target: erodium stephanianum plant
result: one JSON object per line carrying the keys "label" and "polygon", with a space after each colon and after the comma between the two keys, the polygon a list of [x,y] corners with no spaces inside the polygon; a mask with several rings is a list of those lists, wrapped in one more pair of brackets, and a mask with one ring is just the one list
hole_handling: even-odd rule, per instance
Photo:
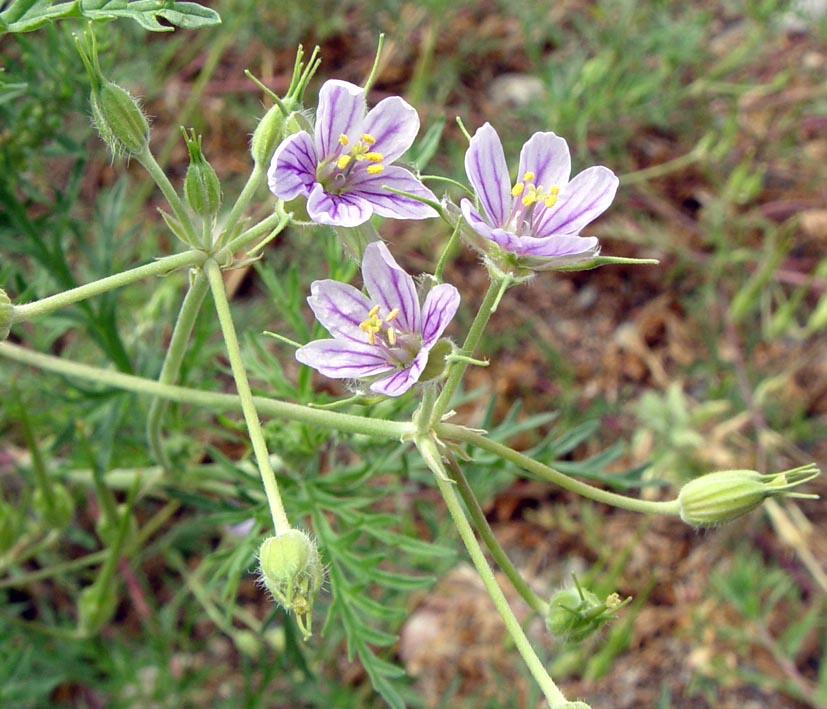
{"label": "erodium stephanianum plant", "polygon": [[429,355],[457,311],[461,296],[453,285],[438,284],[429,291],[422,305],[413,280],[397,263],[382,242],[372,242],[366,247],[362,263],[362,273],[367,296],[351,285],[328,279],[313,282],[308,302],[320,323],[329,331],[333,338],[314,341],[297,350],[295,358],[326,376],[338,379],[362,379],[373,380],[369,388],[373,392],[390,396],[398,396],[409,390],[420,378],[428,362]]}
{"label": "erodium stephanianum plant", "polygon": [[551,132],[536,132],[522,147],[517,182],[512,186],[500,138],[492,126],[486,122],[474,135],[465,156],[465,169],[482,208],[482,215],[470,200],[464,199],[461,204],[463,216],[473,231],[484,239],[474,239],[474,246],[484,252],[489,260],[503,270],[514,268],[526,272],[554,269],[588,261],[596,257],[600,248],[596,237],[582,237],[580,231],[610,206],[618,186],[618,179],[612,171],[602,166],[589,167],[570,181],[571,159],[566,141]]}
{"label": "erodium stephanianum plant", "polygon": [[387,97],[366,114],[365,89],[341,80],[328,80],[320,90],[314,136],[303,130],[286,138],[275,151],[268,173],[268,185],[276,197],[289,201],[300,196],[307,197],[307,209],[310,219],[316,223],[347,227],[362,225],[373,215],[401,219],[423,219],[437,216],[435,210],[421,202],[385,189],[390,188],[432,201],[437,199],[409,170],[391,164],[410,147],[419,129],[419,119],[415,109],[399,97]]}

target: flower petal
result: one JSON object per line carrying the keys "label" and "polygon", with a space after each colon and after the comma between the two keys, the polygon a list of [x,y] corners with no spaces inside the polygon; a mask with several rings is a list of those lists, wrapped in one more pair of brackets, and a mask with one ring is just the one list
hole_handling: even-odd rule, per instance
{"label": "flower petal", "polygon": [[328,377],[338,379],[361,378],[378,375],[394,369],[394,365],[389,362],[380,348],[372,345],[333,339],[323,339],[310,342],[297,350],[295,356],[298,361],[318,371]]}
{"label": "flower petal", "polygon": [[308,214],[312,221],[321,224],[350,227],[354,227],[368,221],[373,212],[372,205],[357,195],[347,193],[335,195],[325,192],[322,186],[316,183],[313,188],[308,198],[307,205]]}
{"label": "flower petal", "polygon": [[365,344],[367,338],[365,333],[358,326],[367,319],[370,303],[362,292],[350,285],[329,279],[314,281],[311,285],[311,294],[307,300],[317,319],[328,331],[332,336]]}
{"label": "flower petal", "polygon": [[348,185],[348,193],[360,197],[371,204],[375,213],[383,217],[402,219],[423,219],[439,216],[433,208],[419,201],[393,193],[384,187],[389,187],[412,194],[437,202],[436,196],[405,168],[391,165],[379,174],[371,175],[364,171],[352,177]]}
{"label": "flower petal", "polygon": [[340,148],[339,137],[343,134],[353,137],[351,132],[358,131],[366,110],[366,102],[364,89],[351,83],[339,80],[327,80],[320,89],[315,128],[315,138],[318,149],[319,160],[329,159],[332,155],[337,154]]}
{"label": "flower petal", "polygon": [[491,227],[486,220],[481,216],[470,200],[464,198],[461,202],[461,209],[464,217],[469,226],[477,233],[486,238],[499,243],[500,239],[494,235],[503,234],[507,234],[504,229]]}
{"label": "flower petal", "polygon": [[307,132],[299,132],[288,137],[279,145],[274,154],[267,175],[269,188],[276,197],[286,200],[290,200],[300,195],[308,196],[316,179],[317,157],[312,137]]}
{"label": "flower petal", "polygon": [[486,214],[494,227],[505,224],[510,215],[512,203],[510,179],[502,145],[497,133],[489,123],[486,123],[475,132],[465,156],[465,168],[468,177]]}
{"label": "flower petal", "polygon": [[513,251],[523,257],[550,259],[567,259],[574,256],[577,261],[595,256],[599,250],[599,243],[597,237],[583,237],[578,235],[558,234],[542,238],[528,236],[516,238]]}
{"label": "flower petal", "polygon": [[418,132],[420,123],[417,111],[409,104],[400,97],[389,97],[381,101],[367,113],[361,131],[372,136],[377,141],[370,149],[380,153],[384,156],[385,163],[389,164],[399,158],[412,144]]}
{"label": "flower petal", "polygon": [[385,312],[398,308],[399,312],[395,322],[398,328],[406,332],[420,333],[420,305],[413,279],[395,261],[383,242],[370,242],[365,249],[362,264],[363,281],[371,301],[381,305]]}
{"label": "flower petal", "polygon": [[534,172],[534,185],[541,186],[546,190],[553,186],[563,187],[568,183],[571,170],[571,162],[569,149],[566,141],[552,132],[537,132],[524,145],[521,151],[519,170],[517,180],[522,180],[526,172]]}
{"label": "flower petal", "polygon": [[422,334],[423,348],[430,348],[442,334],[455,315],[460,303],[460,295],[457,289],[452,285],[443,283],[436,286],[429,291],[422,307]]}
{"label": "flower petal", "polygon": [[540,206],[536,212],[532,230],[537,237],[544,237],[556,234],[576,234],[606,210],[614,198],[619,182],[615,174],[604,166],[593,166],[580,173],[567,185],[562,188],[555,205],[550,208]]}
{"label": "flower petal", "polygon": [[428,350],[422,350],[408,366],[395,372],[389,376],[378,380],[371,385],[370,389],[375,392],[381,394],[394,397],[399,396],[409,390],[419,379],[427,363],[428,355]]}

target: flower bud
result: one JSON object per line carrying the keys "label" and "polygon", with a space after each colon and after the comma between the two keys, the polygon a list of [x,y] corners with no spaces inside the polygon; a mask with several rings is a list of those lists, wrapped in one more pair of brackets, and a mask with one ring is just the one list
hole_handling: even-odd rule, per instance
{"label": "flower bud", "polygon": [[93,118],[101,138],[105,141],[114,155],[139,155],[146,149],[149,139],[149,125],[137,101],[124,89],[109,81],[105,81],[99,91],[93,91],[90,96]]}
{"label": "flower bud", "polygon": [[182,129],[189,153],[190,161],[184,181],[184,195],[191,209],[199,216],[205,219],[213,219],[217,214],[221,204],[221,189],[219,179],[215,171],[205,158],[201,148],[202,136],[196,136],[193,129],[188,137],[186,130]]}
{"label": "flower bud", "polygon": [[677,498],[681,517],[687,524],[697,527],[708,527],[729,522],[749,512],[761,504],[768,497],[780,496],[802,498],[816,498],[816,495],[793,492],[789,489],[815,478],[820,470],[813,464],[774,474],[763,474],[749,470],[735,470],[715,472],[701,476],[684,485]]}
{"label": "flower bud", "polygon": [[88,75],[92,88],[90,97],[93,119],[100,136],[107,144],[114,155],[136,155],[141,153],[147,148],[149,137],[149,125],[137,102],[126,90],[107,80],[102,74],[98,60],[95,36],[92,31],[88,31],[81,37],[76,37],[76,46]]}
{"label": "flower bud", "polygon": [[9,335],[12,322],[12,318],[13,306],[10,299],[7,294],[3,289],[0,289],[0,342],[1,342],[7,339]]}
{"label": "flower bud", "polygon": [[259,552],[259,558],[261,581],[271,593],[276,602],[286,610],[294,613],[300,629],[306,638],[310,636],[312,619],[310,615],[315,597],[320,589],[323,580],[324,570],[317,547],[307,534],[295,529],[291,529],[286,532],[264,540]]}
{"label": "flower bud", "polygon": [[118,598],[114,582],[110,582],[102,585],[98,581],[81,591],[78,602],[78,629],[81,636],[88,637],[97,633],[113,617],[117,607]]}
{"label": "flower bud", "polygon": [[575,587],[559,590],[552,596],[546,618],[546,626],[549,632],[569,642],[577,643],[582,641],[598,630],[606,623],[616,617],[615,612],[632,599],[621,601],[617,593],[610,594],[604,601],[599,600],[596,594],[580,586],[575,576]]}
{"label": "flower bud", "polygon": [[74,501],[66,488],[58,483],[51,483],[47,493],[41,486],[35,490],[33,498],[33,506],[37,514],[51,527],[55,529],[61,529],[67,526],[74,513]]}

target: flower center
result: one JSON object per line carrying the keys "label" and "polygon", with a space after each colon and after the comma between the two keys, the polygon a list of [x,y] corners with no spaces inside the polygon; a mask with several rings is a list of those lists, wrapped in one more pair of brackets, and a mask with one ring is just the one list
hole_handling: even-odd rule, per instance
{"label": "flower center", "polygon": [[[384,158],[383,154],[372,150],[372,146],[375,144],[376,140],[373,136],[367,133],[363,133],[360,140],[350,146],[347,152],[340,155],[335,163],[340,170],[347,170],[353,160],[358,162],[367,161],[371,163],[366,167],[366,171],[370,174],[378,174],[384,170],[384,165],[381,164]],[[344,134],[340,134],[338,141],[346,149],[350,143],[350,139]]]}
{"label": "flower center", "polygon": [[338,154],[320,163],[317,169],[317,179],[328,193],[340,193],[345,191],[348,179],[359,164],[367,163],[364,168],[368,174],[373,175],[381,173],[385,168],[383,163],[384,157],[383,153],[371,149],[376,142],[375,137],[368,133],[362,133],[358,141],[353,142],[344,134],[339,135],[338,142],[341,148]]}
{"label": "flower center", "polygon": [[515,199],[512,209],[510,223],[515,227],[517,232],[531,231],[530,227],[534,211],[538,204],[548,209],[555,205],[561,188],[555,184],[545,189],[544,186],[535,184],[535,173],[529,170],[523,175],[522,180],[516,182],[512,188],[511,193]]}
{"label": "flower center", "polygon": [[399,308],[394,308],[383,318],[379,316],[380,305],[376,304],[368,311],[368,317],[359,325],[359,329],[367,334],[369,344],[373,345],[377,344],[377,334],[381,339],[380,344],[386,344],[393,347],[396,344],[398,331],[393,327],[388,325],[399,315]]}

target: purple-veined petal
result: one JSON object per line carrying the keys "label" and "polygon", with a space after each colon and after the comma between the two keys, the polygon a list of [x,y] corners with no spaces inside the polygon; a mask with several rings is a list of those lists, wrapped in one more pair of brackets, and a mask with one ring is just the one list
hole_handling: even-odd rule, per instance
{"label": "purple-veined petal", "polygon": [[533,135],[524,145],[521,151],[519,170],[516,180],[521,181],[526,172],[534,172],[533,182],[536,186],[542,186],[545,191],[554,186],[562,187],[568,183],[571,171],[571,162],[569,149],[565,140],[551,132],[537,133]]}
{"label": "purple-veined petal", "polygon": [[365,248],[362,264],[362,272],[363,280],[371,301],[382,306],[384,315],[395,308],[399,309],[398,315],[394,322],[396,327],[402,331],[418,333],[420,329],[420,304],[412,277],[403,270],[393,258],[386,246],[381,242],[372,242]]}
{"label": "purple-veined petal", "polygon": [[370,386],[371,391],[393,397],[399,396],[409,390],[419,379],[427,363],[428,355],[428,351],[424,350],[419,352],[414,360],[406,367],[395,372],[387,377],[378,380]]}
{"label": "purple-veined petal", "polygon": [[498,226],[505,224],[510,215],[512,201],[510,179],[502,145],[498,135],[490,124],[486,123],[475,132],[465,156],[465,167],[467,175],[477,195],[483,209],[493,225]]}
{"label": "purple-veined petal", "polygon": [[442,334],[455,315],[460,303],[460,295],[457,289],[452,285],[443,283],[436,286],[429,291],[422,307],[422,337],[423,347],[430,348]]}
{"label": "purple-veined petal", "polygon": [[308,196],[316,179],[316,169],[317,163],[315,149],[312,138],[307,132],[299,132],[288,137],[279,145],[274,154],[267,175],[269,188],[276,197],[286,200],[290,200],[300,195]]}
{"label": "purple-veined petal", "polygon": [[400,97],[389,97],[381,101],[367,113],[361,131],[372,136],[376,141],[371,150],[381,153],[386,164],[390,164],[406,152],[413,142],[418,132],[420,123],[418,115],[414,108]]}
{"label": "purple-veined petal", "polygon": [[613,200],[618,186],[619,180],[611,170],[602,166],[593,166],[580,173],[562,189],[554,206],[550,208],[539,206],[535,213],[532,231],[536,236],[543,237],[559,234],[576,234],[606,210]]}
{"label": "purple-veined petal", "polygon": [[358,196],[371,203],[376,214],[383,217],[402,219],[423,219],[439,216],[433,208],[416,200],[399,195],[386,189],[386,186],[437,202],[436,196],[407,170],[397,166],[389,166],[379,174],[371,175],[364,171],[352,177],[348,185],[348,193]]}
{"label": "purple-veined petal", "polygon": [[505,233],[503,229],[491,227],[488,223],[479,213],[470,200],[464,198],[461,202],[461,210],[466,221],[473,230],[482,236],[486,238],[499,243],[497,238],[495,238],[495,234],[500,233]]}
{"label": "purple-veined petal", "polygon": [[322,185],[316,183],[310,193],[307,203],[307,211],[312,221],[321,224],[350,227],[354,227],[364,223],[369,219],[373,212],[372,206],[362,198],[357,195],[347,193],[339,194],[330,194],[324,191]]}
{"label": "purple-veined petal", "polygon": [[354,131],[358,131],[366,110],[366,102],[364,89],[351,83],[339,80],[327,80],[320,89],[315,128],[315,138],[320,160],[328,159],[340,150],[339,137],[343,134],[352,138]]}
{"label": "purple-veined petal", "polygon": [[578,235],[558,234],[540,238],[528,236],[515,238],[519,241],[515,245],[514,252],[523,257],[549,258],[560,259],[570,257],[576,257],[575,261],[587,258],[592,258],[599,250],[599,245],[597,237],[583,237]]}
{"label": "purple-veined petal", "polygon": [[323,339],[310,342],[297,350],[295,356],[298,361],[318,371],[328,377],[338,379],[361,378],[378,375],[396,368],[385,356],[381,348],[369,344],[335,339]]}
{"label": "purple-veined petal", "polygon": [[366,296],[351,285],[328,279],[315,281],[311,285],[311,294],[307,300],[317,319],[332,336],[362,343],[367,342],[367,334],[358,327],[367,318],[371,305]]}

